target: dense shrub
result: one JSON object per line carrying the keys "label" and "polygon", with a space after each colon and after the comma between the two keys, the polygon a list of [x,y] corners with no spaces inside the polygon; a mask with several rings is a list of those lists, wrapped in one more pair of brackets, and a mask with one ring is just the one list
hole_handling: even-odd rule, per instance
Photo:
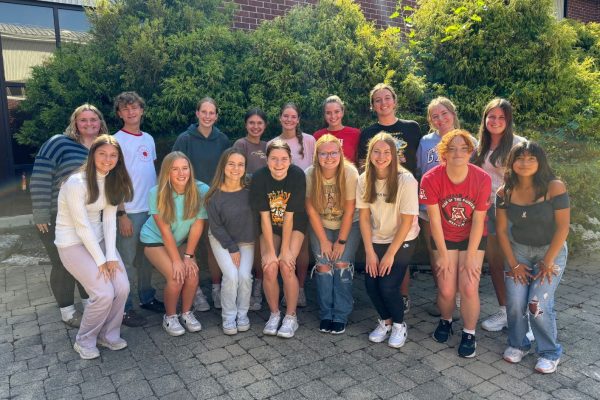
{"label": "dense shrub", "polygon": [[600,77],[589,58],[578,58],[573,49],[576,44],[577,36],[575,29],[567,23],[560,23],[552,16],[551,0],[434,0],[423,0],[414,14],[415,49],[424,66],[430,82],[437,84],[461,105],[461,115],[468,122],[477,121],[486,102],[493,96],[501,96],[509,99],[515,105],[517,122],[530,126],[545,128],[562,126],[572,121],[593,120],[593,124],[581,126],[578,132],[587,136],[596,132],[592,127],[600,122],[600,116],[590,107],[597,97]]}
{"label": "dense shrub", "polygon": [[284,17],[265,23],[255,32],[232,31],[232,11],[220,0],[166,1],[123,0],[116,2],[101,2],[91,15],[93,38],[87,45],[64,45],[46,65],[35,68],[28,84],[28,97],[22,108],[31,116],[16,137],[22,143],[39,145],[51,135],[62,131],[72,110],[79,104],[88,101],[99,106],[105,113],[112,131],[121,125],[112,112],[112,97],[123,90],[136,90],[148,103],[143,128],[156,136],[161,147],[168,148],[175,136],[195,120],[194,112],[197,101],[207,95],[215,97],[221,109],[218,125],[233,138],[244,135],[242,116],[249,106],[262,106],[269,114],[271,134],[277,129],[277,116],[282,103],[296,101],[303,111],[303,127],[310,132],[321,124],[321,103],[329,94],[338,94],[348,103],[348,122],[362,125],[372,118],[368,111],[368,92],[374,84],[386,80],[398,88],[401,109],[420,114],[426,84],[396,29],[379,30],[367,21],[357,5],[350,0],[323,0],[316,5],[294,8]]}

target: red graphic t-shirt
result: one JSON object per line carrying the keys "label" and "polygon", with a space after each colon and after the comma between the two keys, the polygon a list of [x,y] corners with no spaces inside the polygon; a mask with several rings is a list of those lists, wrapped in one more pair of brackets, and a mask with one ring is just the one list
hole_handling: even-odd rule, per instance
{"label": "red graphic t-shirt", "polygon": [[[469,164],[469,169],[466,179],[457,185],[451,182],[447,174],[445,165],[439,165],[433,168],[423,175],[419,193],[420,204],[429,205],[438,204],[441,215],[442,227],[445,240],[456,242],[468,240],[471,228],[473,211],[486,211],[489,207],[489,198],[491,191],[491,178],[487,173],[477,166]],[[487,227],[485,222],[483,235],[487,236]]]}
{"label": "red graphic t-shirt", "polygon": [[356,158],[360,137],[360,129],[344,126],[341,130],[337,131],[330,131],[326,128],[321,129],[317,131],[313,134],[314,138],[317,140],[322,136],[327,133],[332,135],[341,140],[343,152],[346,159],[355,164],[356,164]]}

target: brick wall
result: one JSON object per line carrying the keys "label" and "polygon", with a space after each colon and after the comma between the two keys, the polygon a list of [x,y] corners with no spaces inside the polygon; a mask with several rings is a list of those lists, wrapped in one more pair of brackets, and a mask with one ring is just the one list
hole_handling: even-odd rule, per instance
{"label": "brick wall", "polygon": [[567,8],[566,17],[569,18],[579,20],[585,22],[600,22],[600,0],[565,0],[567,3]]}
{"label": "brick wall", "polygon": [[[239,5],[239,11],[237,12],[234,24],[236,28],[248,30],[256,28],[262,20],[270,20],[276,17],[284,14],[292,7],[299,4],[312,4],[319,0],[233,0]],[[397,2],[396,0],[356,0],[361,7],[363,12],[368,20],[374,21],[378,26],[383,27],[390,25],[397,26],[401,23],[399,19],[390,20],[389,16],[394,12]],[[403,1],[403,4],[414,5],[416,0]]]}

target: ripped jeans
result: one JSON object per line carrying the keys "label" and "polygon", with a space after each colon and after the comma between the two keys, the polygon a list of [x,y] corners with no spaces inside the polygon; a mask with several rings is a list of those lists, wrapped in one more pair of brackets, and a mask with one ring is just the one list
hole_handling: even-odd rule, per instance
{"label": "ripped jeans", "polygon": [[[516,282],[510,277],[505,275],[508,327],[508,344],[512,347],[527,350],[532,346],[526,335],[529,319],[536,342],[536,351],[539,356],[551,360],[556,360],[560,358],[562,353],[562,347],[557,340],[556,315],[554,308],[554,295],[565,269],[568,251],[565,243],[554,261],[558,267],[557,276],[553,276],[551,284],[545,279],[542,285],[539,278],[525,285]],[[549,246],[534,247],[511,242],[512,251],[518,262],[531,267],[531,275],[536,275],[539,271],[537,264],[543,258]],[[530,314],[528,318],[528,309]]]}
{"label": "ripped jeans", "polygon": [[[338,260],[329,260],[321,255],[320,243],[311,227],[309,230],[311,248],[315,258],[316,264],[313,270],[317,287],[318,302],[320,310],[319,314],[320,320],[331,320],[335,322],[347,323],[348,317],[352,311],[354,302],[352,292],[354,268],[353,264],[356,251],[359,244],[360,237],[360,233],[357,221],[352,224],[343,253]],[[325,228],[326,235],[330,241],[335,242],[338,238],[339,230],[333,230]],[[327,272],[320,272],[316,269],[318,265],[327,265],[331,269]],[[347,268],[341,268],[336,265],[339,262],[348,264]]]}

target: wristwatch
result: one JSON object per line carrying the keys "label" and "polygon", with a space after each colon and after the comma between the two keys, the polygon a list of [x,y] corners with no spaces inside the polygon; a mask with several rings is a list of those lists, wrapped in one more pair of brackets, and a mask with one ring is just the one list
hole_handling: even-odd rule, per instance
{"label": "wristwatch", "polygon": [[186,258],[193,259],[194,257],[194,255],[192,254],[184,253],[184,258]]}
{"label": "wristwatch", "polygon": [[348,242],[346,240],[338,239],[338,240],[337,242],[342,245],[344,245]]}
{"label": "wristwatch", "polygon": [[120,217],[124,215],[127,215],[126,211],[122,210],[118,210],[116,214],[118,218],[119,217]]}

